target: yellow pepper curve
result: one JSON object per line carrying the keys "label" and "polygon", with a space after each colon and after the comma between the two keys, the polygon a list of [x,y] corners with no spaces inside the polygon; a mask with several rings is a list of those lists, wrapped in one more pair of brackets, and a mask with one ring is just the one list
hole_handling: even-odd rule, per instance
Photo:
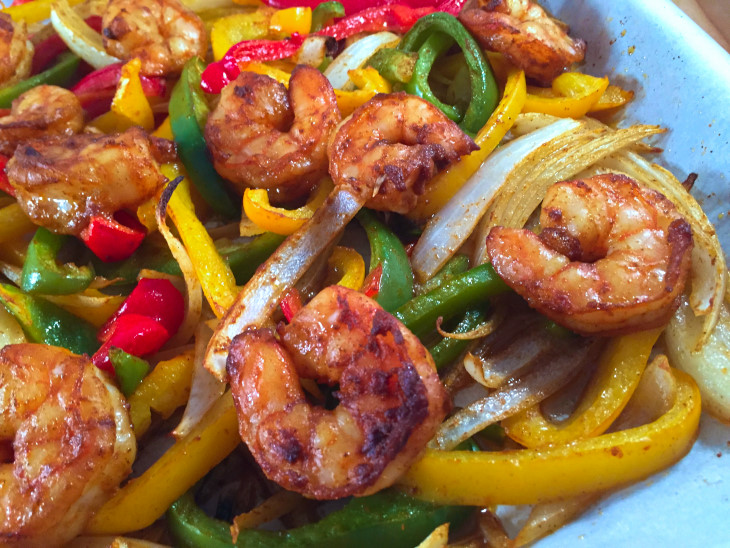
{"label": "yellow pepper curve", "polygon": [[676,398],[671,409],[655,421],[642,426],[579,441],[566,445],[542,449],[528,449],[497,452],[438,451],[428,450],[398,482],[402,487],[415,496],[442,504],[472,505],[481,507],[498,504],[515,505],[537,503],[620,487],[640,480],[675,463],[690,449],[697,433],[701,412],[699,389],[693,379],[683,372],[672,369],[677,382]]}

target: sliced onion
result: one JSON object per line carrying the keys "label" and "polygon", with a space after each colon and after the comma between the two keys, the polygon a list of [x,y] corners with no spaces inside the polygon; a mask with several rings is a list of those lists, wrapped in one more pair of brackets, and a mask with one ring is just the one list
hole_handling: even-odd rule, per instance
{"label": "sliced onion", "polygon": [[320,254],[340,233],[361,208],[366,200],[343,188],[336,188],[313,216],[296,232],[289,236],[258,270],[242,290],[216,329],[206,352],[205,367],[219,379],[225,379],[228,349],[234,337],[250,326],[260,326],[265,323],[280,301],[283,294],[299,280]]}
{"label": "sliced onion", "polygon": [[315,35],[311,35],[306,38],[302,45],[292,58],[292,61],[296,64],[302,64],[314,67],[318,67],[324,62],[326,54],[328,37]]}
{"label": "sliced onion", "polygon": [[395,46],[400,40],[398,36],[390,32],[384,31],[378,33],[366,36],[360,39],[349,46],[339,55],[335,58],[329,66],[325,69],[324,74],[327,77],[334,89],[353,89],[354,87],[348,76],[348,71],[360,68],[381,48]]}
{"label": "sliced onion", "polygon": [[428,223],[413,251],[411,262],[418,279],[423,281],[431,278],[462,245],[471,234],[504,182],[510,175],[525,159],[528,154],[533,153],[556,137],[580,127],[581,123],[571,119],[561,119],[553,124],[514,140],[495,151],[452,198]]}
{"label": "sliced onion", "polygon": [[730,314],[727,303],[722,303],[718,306],[719,316],[716,326],[699,351],[694,351],[697,339],[704,330],[703,319],[695,316],[686,298],[683,302],[665,330],[666,349],[672,365],[690,374],[698,384],[701,393],[703,408],[720,420],[730,423]]}
{"label": "sliced onion", "polygon": [[589,339],[577,339],[569,351],[558,352],[551,361],[543,360],[523,376],[462,409],[444,421],[434,437],[429,443],[429,447],[442,450],[451,450],[463,441],[490,425],[544,400],[567,383],[584,364],[585,360],[592,357],[593,350],[599,342]]}
{"label": "sliced onion", "polygon": [[190,393],[185,410],[180,422],[172,433],[178,439],[185,436],[198,424],[205,414],[225,391],[226,383],[219,380],[206,370],[203,364],[206,347],[212,335],[212,330],[204,322],[197,326],[195,337],[195,351]]}
{"label": "sliced onion", "polygon": [[60,37],[73,52],[97,70],[111,64],[122,62],[119,58],[109,55],[104,48],[101,35],[89,27],[79,15],[71,8],[66,0],[55,0],[51,10],[51,23]]}

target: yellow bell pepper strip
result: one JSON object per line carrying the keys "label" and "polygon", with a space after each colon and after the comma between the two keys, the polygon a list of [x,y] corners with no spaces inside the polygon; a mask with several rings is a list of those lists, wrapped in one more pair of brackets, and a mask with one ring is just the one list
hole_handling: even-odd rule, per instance
{"label": "yellow bell pepper strip", "polygon": [[598,78],[580,73],[563,73],[554,80],[552,86],[553,96],[545,96],[545,92],[540,92],[532,88],[527,95],[522,112],[536,112],[561,117],[579,118],[585,116],[590,110],[593,105],[597,103],[608,87],[609,81],[607,77]]}
{"label": "yellow bell pepper strip", "polygon": [[[28,24],[44,21],[50,18],[51,11],[51,7],[55,0],[34,0],[34,1],[18,5],[11,6],[3,9],[1,11],[10,15],[14,21],[24,21]],[[68,0],[70,7],[79,4],[84,0]]]}
{"label": "yellow bell pepper strip", "polygon": [[141,61],[137,58],[133,58],[122,66],[120,79],[109,111],[93,120],[90,125],[106,133],[121,132],[133,126],[139,126],[148,131],[154,129],[154,116],[149,101],[144,93],[140,77]]}
{"label": "yellow bell pepper strip", "polygon": [[[238,291],[233,273],[218,252],[211,237],[196,215],[194,205],[191,198],[189,182],[186,177],[176,188],[168,204],[168,211],[177,229],[190,258],[206,298],[217,317],[221,317],[234,302]],[[182,168],[173,164],[163,164],[160,171],[171,181],[180,175]]]}
{"label": "yellow bell pepper strip", "polygon": [[270,204],[267,191],[263,189],[248,189],[244,190],[243,205],[244,211],[247,217],[262,230],[281,235],[288,235],[293,233],[305,223],[313,215],[315,210],[320,207],[330,192],[333,186],[330,179],[324,179],[317,188],[305,205],[299,208],[291,210],[275,207]]}
{"label": "yellow bell pepper strip", "polygon": [[17,203],[13,203],[1,209],[0,210],[0,243],[17,240],[20,237],[37,228],[30,220]]}
{"label": "yellow bell pepper strip", "polygon": [[677,380],[677,394],[671,409],[655,421],[641,426],[542,450],[529,449],[489,452],[449,451],[427,450],[399,481],[400,485],[414,496],[442,504],[456,504],[477,506],[531,504],[575,496],[584,493],[617,488],[643,479],[669,466],[686,454],[695,439],[701,414],[700,396],[698,386],[689,375],[673,369],[672,373]]}
{"label": "yellow bell pepper strip", "polygon": [[191,349],[172,359],[160,362],[155,367],[142,381],[128,398],[129,410],[136,437],[139,438],[145,434],[151,423],[151,411],[155,411],[163,418],[167,418],[177,409],[186,403],[189,396],[194,362],[194,351]]}
{"label": "yellow bell pepper strip", "polygon": [[131,480],[100,508],[86,526],[85,533],[98,535],[123,533],[146,528],[163,515],[170,505],[231,452],[240,442],[238,431],[238,420],[232,398],[229,391],[217,401],[189,434],[180,439],[140,476]]}
{"label": "yellow bell pepper strip", "polygon": [[620,107],[633,100],[635,94],[632,90],[627,90],[615,85],[609,85],[598,101],[593,105],[589,111],[589,113],[597,112]]}
{"label": "yellow bell pepper strip", "polygon": [[524,105],[526,97],[526,83],[523,71],[513,70],[509,74],[502,99],[483,128],[478,133],[475,140],[480,149],[473,152],[437,175],[429,182],[423,195],[419,197],[418,202],[413,211],[408,214],[409,218],[419,221],[428,219],[440,209],[476,171],[479,167],[497,146],[505,135],[511,128]]}
{"label": "yellow bell pepper strip", "polygon": [[365,264],[363,256],[352,248],[336,246],[328,260],[328,266],[334,272],[335,276],[338,280],[337,285],[343,286],[355,290],[360,290],[363,284],[365,276]]}
{"label": "yellow bell pepper strip", "polygon": [[558,424],[553,423],[544,417],[539,404],[501,421],[507,435],[522,445],[533,448],[565,444],[577,440],[602,434],[616,419],[628,402],[637,386],[647,362],[652,349],[661,332],[660,328],[628,335],[614,339],[604,353],[599,364],[576,409],[570,418]]}
{"label": "yellow bell pepper strip", "polygon": [[303,35],[309,34],[311,30],[312,20],[312,9],[309,7],[293,7],[275,11],[271,17],[269,24],[269,29],[273,34],[285,35],[289,36],[295,33]]}
{"label": "yellow bell pepper strip", "polygon": [[379,93],[390,93],[392,90],[391,84],[384,78],[380,75],[376,69],[372,67],[367,67],[360,69],[355,69],[348,71],[348,75],[358,89],[353,91],[335,90],[338,107],[343,117],[349,116],[355,109],[363,104]]}
{"label": "yellow bell pepper strip", "polygon": [[213,23],[210,33],[210,38],[214,59],[218,62],[232,46],[244,40],[263,39],[269,34],[269,25],[272,15],[272,9],[260,9],[252,12],[234,14],[219,19]]}

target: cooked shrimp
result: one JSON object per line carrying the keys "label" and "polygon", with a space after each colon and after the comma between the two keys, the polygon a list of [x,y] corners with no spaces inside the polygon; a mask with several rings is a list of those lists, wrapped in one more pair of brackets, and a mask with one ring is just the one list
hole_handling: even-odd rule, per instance
{"label": "cooked shrimp", "polygon": [[[362,294],[340,286],[331,286],[322,291],[285,326],[279,328],[280,340],[268,329],[251,328],[235,338],[231,346],[227,366],[239,418],[240,434],[266,475],[287,489],[318,499],[332,499],[353,495],[366,495],[391,485],[412,463],[432,436],[450,408],[450,402],[437,374],[432,358],[420,341],[392,316]],[[335,394],[340,404],[332,411],[308,402],[300,385],[300,376],[339,387]]]}
{"label": "cooked shrimp", "polygon": [[217,171],[242,189],[249,187],[269,189],[279,201],[299,196],[307,192],[328,170],[326,149],[329,136],[340,120],[335,94],[328,80],[316,69],[305,66],[297,66],[291,74],[288,93],[284,86],[267,76],[244,71],[222,91],[219,103],[210,115],[205,128],[205,136]]}
{"label": "cooked shrimp", "polygon": [[357,192],[369,195],[368,207],[380,210],[406,213],[414,207],[418,196],[424,192],[426,183],[441,169],[478,148],[471,138],[432,104],[418,97],[402,93],[378,95],[357,109],[337,130],[329,146],[330,173],[336,185],[347,185]]}
{"label": "cooked shrimp", "polygon": [[146,75],[162,76],[180,73],[186,61],[195,56],[205,57],[208,45],[204,23],[196,14],[177,0],[110,0],[102,16],[102,31],[104,47],[109,54],[125,60],[137,57],[141,62],[141,72]]}
{"label": "cooked shrimp", "polygon": [[0,86],[8,86],[27,78],[31,71],[34,48],[27,34],[26,24],[22,21],[14,22],[9,14],[0,13]]}
{"label": "cooked shrimp", "polygon": [[12,107],[9,115],[0,117],[0,153],[8,156],[12,155],[17,145],[26,140],[52,135],[70,135],[78,133],[84,128],[84,113],[80,103],[75,94],[63,88],[50,85],[40,85],[24,93],[12,102]]}
{"label": "cooked shrimp", "polygon": [[141,129],[134,127],[120,134],[110,135],[84,134],[52,137],[27,141],[18,146],[6,169],[9,181],[15,189],[19,205],[33,222],[59,233],[79,235],[93,216],[111,216],[117,211],[127,208],[135,209],[140,204],[154,195],[167,179],[160,173],[157,161],[168,161],[174,157],[174,146],[169,141],[150,137]]}
{"label": "cooked shrimp", "polygon": [[92,364],[88,357],[77,356],[61,348],[37,344],[19,344],[4,347],[0,353],[0,441],[12,443],[13,461],[0,464],[0,544],[13,544],[25,547],[61,546],[80,532],[91,515],[129,473],[136,453],[136,443],[124,399],[120,393],[106,378],[104,373]]}
{"label": "cooked shrimp", "polygon": [[480,9],[466,9],[460,14],[459,19],[485,49],[501,53],[515,65],[524,70],[527,76],[547,85],[557,76],[573,63],[583,61],[586,47],[583,40],[570,38],[564,24],[547,15],[539,5],[529,0],[491,0]]}
{"label": "cooked shrimp", "polygon": [[693,241],[690,225],[662,194],[639,185],[636,181],[623,175],[605,174],[582,180],[560,182],[549,188],[543,201],[540,219],[542,231],[539,236],[526,229],[492,228],[487,238],[487,251],[495,269],[503,279],[535,309],[557,322],[579,333],[609,335],[642,330],[664,325],[676,309],[688,275]]}

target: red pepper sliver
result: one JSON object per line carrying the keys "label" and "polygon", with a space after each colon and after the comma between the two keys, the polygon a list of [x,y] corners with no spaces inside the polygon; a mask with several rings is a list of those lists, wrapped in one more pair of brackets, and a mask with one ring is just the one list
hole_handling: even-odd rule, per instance
{"label": "red pepper sliver", "polygon": [[301,295],[296,288],[290,288],[284,295],[281,300],[280,305],[282,311],[288,323],[302,307]]}
{"label": "red pepper sliver", "polygon": [[94,355],[91,361],[100,369],[113,373],[113,367],[109,358],[109,351],[111,347],[117,347],[132,355],[143,356],[158,351],[170,337],[169,332],[156,320],[147,316],[131,313],[120,316],[115,323],[112,334]]}
{"label": "red pepper sliver", "polygon": [[362,32],[375,32],[389,30],[398,33],[405,33],[420,18],[436,11],[436,7],[424,7],[414,8],[400,4],[390,4],[382,6],[366,8],[357,13],[345,17],[317,32],[320,35],[331,36],[338,40],[346,38]]}
{"label": "red pepper sliver", "polygon": [[146,234],[146,229],[136,218],[121,210],[115,214],[113,219],[97,216],[92,218],[89,224],[81,233],[81,238],[92,252],[104,262],[110,262],[122,260],[128,258],[141,244]]}
{"label": "red pepper sliver", "polygon": [[9,158],[3,155],[0,155],[0,189],[11,196],[15,197],[15,190],[9,182],[5,170],[6,165],[9,160]]}
{"label": "red pepper sliver", "polygon": [[146,316],[161,324],[171,335],[175,334],[183,321],[185,310],[184,298],[180,291],[167,279],[142,278],[119,308],[100,329],[97,337],[99,341],[104,342],[109,338],[114,331],[115,325],[120,317],[130,314]]}
{"label": "red pepper sliver", "polygon": [[373,298],[379,293],[382,276],[382,264],[378,264],[368,275],[365,279],[361,291],[368,297]]}

